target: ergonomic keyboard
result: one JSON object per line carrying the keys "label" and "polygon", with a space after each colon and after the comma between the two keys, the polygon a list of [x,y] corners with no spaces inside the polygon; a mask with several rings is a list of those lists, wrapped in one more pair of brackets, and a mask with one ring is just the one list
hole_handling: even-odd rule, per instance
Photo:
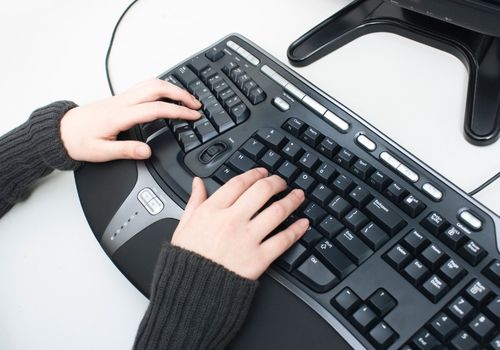
{"label": "ergonomic keyboard", "polygon": [[282,226],[302,216],[309,219],[310,227],[301,239],[276,261],[268,273],[320,314],[354,349],[500,349],[500,262],[498,228],[500,220],[497,216],[348,109],[243,37],[235,34],[225,38],[163,74],[159,77],[189,91],[203,104],[201,119],[191,122],[180,120],[160,120],[135,127],[131,132],[133,137],[146,141],[152,148],[153,158],[140,166],[140,173],[148,173],[155,182],[138,180],[122,206],[109,222],[99,240],[110,257],[143,229],[163,217],[181,216],[181,209],[172,214],[172,203],[182,209],[188,200],[193,176],[203,179],[210,194],[236,175],[258,166],[285,179],[291,188],[302,188],[306,194],[306,201]]}

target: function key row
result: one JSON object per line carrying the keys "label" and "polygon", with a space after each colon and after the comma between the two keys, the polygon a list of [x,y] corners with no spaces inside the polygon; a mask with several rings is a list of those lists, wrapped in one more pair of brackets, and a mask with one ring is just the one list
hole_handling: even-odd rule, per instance
{"label": "function key row", "polygon": [[267,65],[263,65],[260,70],[271,79],[283,87],[285,91],[301,102],[307,107],[317,114],[321,116],[338,130],[343,133],[345,133],[350,129],[350,124],[346,121],[338,116],[334,113],[306,94],[275,71]]}
{"label": "function key row", "polygon": [[231,61],[222,68],[222,70],[240,90],[254,105],[258,104],[265,100],[266,96],[264,91],[246,72],[233,61]]}
{"label": "function key row", "polygon": [[470,349],[489,349],[494,350],[500,348],[500,296],[495,294],[489,287],[479,280],[473,280],[455,299],[432,318],[425,327],[418,331],[411,339],[408,345],[402,348],[406,350],[415,349],[451,349],[455,350]]}

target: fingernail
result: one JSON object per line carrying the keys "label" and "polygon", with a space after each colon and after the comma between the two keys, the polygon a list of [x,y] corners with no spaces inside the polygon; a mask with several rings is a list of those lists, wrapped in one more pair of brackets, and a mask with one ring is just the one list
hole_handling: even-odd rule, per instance
{"label": "fingernail", "polygon": [[309,226],[309,220],[306,218],[300,219],[301,223],[300,221],[300,225],[302,228],[306,228],[306,230]]}
{"label": "fingernail", "polygon": [[305,195],[303,190],[299,189],[295,189],[294,192],[298,197],[303,199],[304,197],[305,199]]}
{"label": "fingernail", "polygon": [[262,174],[267,176],[268,172],[266,168],[261,167],[256,169]]}
{"label": "fingernail", "polygon": [[146,145],[136,146],[135,151],[136,155],[142,159],[145,159],[150,157],[150,150],[148,146]]}

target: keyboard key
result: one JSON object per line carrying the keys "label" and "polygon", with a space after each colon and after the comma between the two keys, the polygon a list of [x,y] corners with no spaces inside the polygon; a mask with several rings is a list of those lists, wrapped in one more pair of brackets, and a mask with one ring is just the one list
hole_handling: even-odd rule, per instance
{"label": "keyboard key", "polygon": [[291,247],[283,254],[278,258],[278,264],[282,267],[287,271],[290,272],[298,266],[305,258],[307,256],[307,252],[306,248],[299,243],[296,243]]}
{"label": "keyboard key", "polygon": [[274,129],[270,128],[262,128],[257,132],[256,136],[268,146],[273,149],[273,150],[278,151],[286,144],[287,140],[284,135],[280,133]]}
{"label": "keyboard key", "polygon": [[296,178],[294,177],[298,174],[299,170],[296,166],[288,161],[284,161],[278,169],[276,173],[278,175],[288,182],[286,183],[290,183]]}
{"label": "keyboard key", "polygon": [[188,63],[189,68],[196,74],[199,74],[205,69],[209,66],[209,61],[202,56],[196,56],[195,58],[191,59]]}
{"label": "keyboard key", "polygon": [[236,82],[239,77],[244,74],[245,74],[244,70],[239,67],[238,67],[234,69],[233,69],[229,75],[230,79],[234,82]]}
{"label": "keyboard key", "polygon": [[464,267],[459,265],[460,264],[456,262],[452,259],[449,259],[446,263],[442,265],[438,272],[439,275],[449,284],[453,286],[461,280],[467,273]]}
{"label": "keyboard key", "polygon": [[486,267],[483,271],[484,274],[493,282],[498,286],[500,287],[500,261],[498,260],[494,260],[493,262]]}
{"label": "keyboard key", "polygon": [[323,235],[316,230],[316,229],[311,226],[309,226],[305,233],[301,238],[300,240],[307,248],[311,248],[312,247],[321,239],[323,239]]}
{"label": "keyboard key", "polygon": [[262,155],[265,151],[265,146],[260,142],[252,138],[250,138],[250,139],[246,141],[241,150],[244,153],[250,158],[255,161],[257,161]]}
{"label": "keyboard key", "polygon": [[223,103],[223,104],[227,109],[226,102],[227,101],[232,98],[235,94],[233,90],[229,88],[221,92],[218,97]]}
{"label": "keyboard key", "polygon": [[177,70],[172,74],[184,85],[182,86],[187,87],[192,83],[198,80],[198,77],[188,68],[189,67],[183,66]]}
{"label": "keyboard key", "polygon": [[309,127],[300,135],[300,139],[304,141],[307,144],[314,148],[318,144],[322,137],[323,137],[319,131],[311,127]]}
{"label": "keyboard key", "polygon": [[224,81],[222,77],[218,74],[215,75],[209,79],[207,84],[210,90],[214,91],[215,86],[217,86]]}
{"label": "keyboard key", "polygon": [[373,223],[369,223],[360,231],[359,235],[370,248],[375,251],[377,250],[389,240],[389,236],[381,229]]}
{"label": "keyboard key", "polygon": [[458,296],[448,307],[447,310],[447,314],[451,316],[459,325],[463,325],[474,313],[474,307],[466,300],[462,296]]}
{"label": "keyboard key", "polygon": [[406,266],[402,272],[403,276],[411,283],[415,286],[420,285],[430,274],[429,269],[417,259],[414,259],[411,263]]}
{"label": "keyboard key", "polygon": [[223,165],[214,173],[214,176],[215,180],[221,184],[224,184],[230,180],[230,179],[238,174],[229,168],[227,166]]}
{"label": "keyboard key", "polygon": [[209,67],[200,72],[200,75],[201,80],[207,84],[209,79],[216,75],[217,73],[212,67]]}
{"label": "keyboard key", "polygon": [[247,120],[250,115],[250,111],[245,104],[241,103],[230,109],[230,114],[236,124],[240,124],[246,120]]}
{"label": "keyboard key", "polygon": [[342,148],[337,154],[337,155],[333,157],[333,161],[340,165],[346,169],[350,169],[356,160],[357,158],[352,152],[344,148]]}
{"label": "keyboard key", "polygon": [[409,252],[405,250],[402,246],[398,244],[389,251],[384,257],[385,260],[394,268],[398,271],[402,269],[411,259],[411,256]]}
{"label": "keyboard key", "polygon": [[229,159],[227,163],[229,165],[233,168],[236,172],[241,173],[245,172],[255,167],[256,167],[256,163],[246,156],[237,150]]}
{"label": "keyboard key", "polygon": [[213,92],[216,97],[221,100],[221,94],[226,90],[230,87],[229,86],[226,81],[222,80],[219,83],[214,85],[213,88]]}
{"label": "keyboard key", "polygon": [[343,197],[346,197],[349,192],[355,185],[355,183],[348,177],[342,174],[340,174],[334,181],[332,184],[332,189],[337,193]]}
{"label": "keyboard key", "polygon": [[306,127],[305,123],[299,119],[295,118],[290,118],[283,124],[282,128],[286,130],[295,136],[299,136],[303,131]]}
{"label": "keyboard key", "polygon": [[201,144],[199,140],[193,131],[184,131],[186,132],[181,132],[178,137],[180,145],[184,150],[186,153],[195,148]]}
{"label": "keyboard key", "polygon": [[201,142],[204,143],[217,136],[218,134],[217,132],[211,123],[207,120],[203,121],[205,122],[196,125],[194,129]]}
{"label": "keyboard key", "polygon": [[319,225],[318,228],[328,239],[334,239],[337,234],[338,234],[345,228],[340,221],[339,221],[332,216],[331,215],[327,215]]}
{"label": "keyboard key", "polygon": [[340,148],[340,146],[334,141],[330,138],[329,137],[325,137],[318,145],[316,148],[320,153],[324,155],[330,159],[337,153]]}
{"label": "keyboard key", "polygon": [[420,257],[423,263],[427,265],[431,270],[435,270],[441,263],[442,262],[448,258],[448,257],[440,248],[433,244],[431,244],[425,249],[421,252]]}
{"label": "keyboard key", "polygon": [[291,186],[302,189],[306,194],[310,193],[314,186],[315,182],[314,178],[310,175],[304,172],[302,172],[296,179]]}
{"label": "keyboard key", "polygon": [[461,247],[458,251],[460,255],[472,265],[475,266],[481,262],[483,258],[487,256],[487,253],[485,249],[480,246],[475,242],[471,240],[470,240]]}
{"label": "keyboard key", "polygon": [[327,163],[321,163],[316,170],[314,174],[317,179],[322,182],[328,184],[330,183],[336,174],[336,171],[333,166]]}
{"label": "keyboard key", "polygon": [[261,158],[259,162],[261,164],[267,169],[271,172],[273,172],[277,169],[281,162],[281,156],[280,156],[275,152],[271,150],[268,150]]}
{"label": "keyboard key", "polygon": [[408,191],[401,186],[395,182],[392,183],[392,184],[388,186],[384,192],[384,195],[391,201],[396,204],[400,202],[407,196],[408,192]]}
{"label": "keyboard key", "polygon": [[374,345],[376,349],[387,349],[394,341],[398,337],[394,330],[390,327],[384,322],[380,322],[369,332],[368,337],[371,343]]}
{"label": "keyboard key", "polygon": [[334,287],[338,282],[338,278],[327,268],[313,255],[305,260],[305,262],[300,265],[296,271],[296,276],[305,284],[312,289],[318,292],[324,292]]}
{"label": "keyboard key", "polygon": [[371,295],[367,301],[368,305],[372,308],[379,317],[383,317],[389,313],[397,305],[397,301],[384,289],[380,288]]}
{"label": "keyboard key", "polygon": [[467,241],[467,239],[466,235],[455,227],[454,226],[450,226],[449,228],[442,233],[439,237],[444,243],[454,250],[456,250]]}
{"label": "keyboard key", "polygon": [[349,230],[345,230],[337,236],[335,240],[338,245],[350,259],[354,261],[358,266],[362,263],[372,255],[373,251],[356,236]]}
{"label": "keyboard key", "polygon": [[481,343],[489,339],[491,335],[495,332],[495,324],[487,317],[484,314],[480,313],[473,320],[469,322],[467,329],[468,331],[475,339],[480,341]]}
{"label": "keyboard key", "polygon": [[361,159],[358,159],[354,164],[351,169],[352,173],[356,175],[360,179],[364,180],[373,173],[374,169],[370,164],[365,161]]}
{"label": "keyboard key", "polygon": [[239,67],[235,62],[231,61],[222,68],[223,72],[227,75],[229,76],[232,71],[233,70]]}
{"label": "keyboard key", "polygon": [[485,285],[478,280],[474,280],[467,288],[465,291],[465,297],[476,307],[480,307],[484,305],[490,301],[490,297],[492,296],[492,292],[490,288]]}
{"label": "keyboard key", "polygon": [[453,350],[473,350],[478,349],[479,344],[470,336],[470,334],[465,331],[461,331],[451,340],[450,344],[450,348]]}
{"label": "keyboard key", "polygon": [[302,154],[304,151],[299,145],[292,141],[289,141],[284,147],[281,153],[285,156],[284,157],[294,162],[296,162]]}
{"label": "keyboard key", "polygon": [[386,204],[379,200],[380,199],[374,198],[365,208],[368,215],[378,225],[388,233],[392,236],[400,231],[407,223],[396,212],[389,208]]}
{"label": "keyboard key", "polygon": [[298,164],[301,167],[305,170],[311,172],[316,169],[316,167],[319,163],[319,158],[315,155],[311,153],[307,152],[301,156]]}
{"label": "keyboard key", "polygon": [[500,350],[500,334],[498,334],[489,344],[489,350]]}
{"label": "keyboard key", "polygon": [[241,100],[238,96],[234,95],[224,100],[223,99],[223,104],[228,111],[229,109],[229,111],[234,107],[235,107],[243,102]]}
{"label": "keyboard key", "polygon": [[303,213],[304,217],[308,218],[311,225],[315,226],[320,223],[322,219],[327,215],[326,211],[322,209],[319,205],[313,202],[311,202],[304,208]]}
{"label": "keyboard key", "polygon": [[318,257],[341,279],[343,279],[356,268],[356,265],[345,255],[335,246],[327,239],[322,239],[315,247],[315,251]]}
{"label": "keyboard key", "polygon": [[405,236],[402,242],[402,243],[408,250],[408,251],[414,255],[416,255],[422,251],[428,244],[429,243],[428,239],[424,237],[421,233],[416,230],[413,230]]}
{"label": "keyboard key", "polygon": [[432,320],[428,326],[429,330],[442,342],[446,342],[458,329],[458,325],[447,315],[445,313],[441,312]]}
{"label": "keyboard key", "polygon": [[357,186],[350,192],[348,196],[348,200],[355,206],[358,208],[361,208],[367,205],[373,197],[367,189],[361,186]]}
{"label": "keyboard key", "polygon": [[367,305],[363,305],[356,311],[352,315],[350,319],[353,324],[360,332],[364,333],[368,331],[377,321],[377,317],[373,310],[369,307]]}
{"label": "keyboard key", "polygon": [[382,192],[392,181],[388,176],[383,173],[379,171],[375,171],[370,177],[367,182],[371,186],[380,192]]}
{"label": "keyboard key", "polygon": [[221,133],[231,128],[235,125],[234,121],[231,118],[225,111],[222,111],[218,113],[210,117],[210,118],[218,132]]}
{"label": "keyboard key", "polygon": [[258,87],[253,89],[249,92],[248,97],[251,102],[251,103],[255,105],[260,103],[265,100],[266,96],[267,97],[265,92],[264,92],[262,88]]}
{"label": "keyboard key", "polygon": [[347,317],[361,304],[361,300],[350,288],[346,287],[333,298],[331,302],[334,307],[343,315]]}
{"label": "keyboard key", "polygon": [[243,85],[243,89],[242,90],[245,95],[248,96],[252,90],[258,87],[254,80],[249,80]]}
{"label": "keyboard key", "polygon": [[369,222],[368,218],[358,209],[354,208],[344,217],[343,221],[348,228],[354,232],[358,232],[362,228]]}
{"label": "keyboard key", "polygon": [[331,213],[339,220],[343,218],[352,207],[346,200],[341,197],[337,195],[331,200],[326,209]]}
{"label": "keyboard key", "polygon": [[411,217],[414,218],[418,216],[426,207],[426,206],[423,202],[412,195],[410,193],[401,203],[400,201],[399,207]]}
{"label": "keyboard key", "polygon": [[205,56],[213,62],[215,62],[217,61],[225,55],[224,51],[221,49],[217,47],[213,47],[205,52]]}
{"label": "keyboard key", "polygon": [[245,74],[239,76],[235,83],[239,88],[241,90],[242,90],[244,85],[251,79],[249,75],[245,73]]}
{"label": "keyboard key", "polygon": [[425,218],[421,221],[422,226],[426,228],[427,230],[435,235],[439,235],[441,233],[449,227],[449,222],[444,219],[441,215],[435,212],[432,212]]}
{"label": "keyboard key", "polygon": [[497,296],[496,298],[489,303],[484,311],[487,316],[492,320],[498,324],[496,325],[500,325],[500,296]]}
{"label": "keyboard key", "polygon": [[421,329],[411,340],[411,345],[420,350],[438,350],[442,349],[442,346],[438,339],[435,338],[429,331],[425,329]]}
{"label": "keyboard key", "polygon": [[332,192],[329,188],[322,184],[318,184],[315,188],[311,194],[311,199],[322,206],[325,206],[333,195],[333,190]]}
{"label": "keyboard key", "polygon": [[424,294],[434,303],[436,303],[446,294],[449,289],[448,285],[440,278],[436,275],[432,275],[422,286],[421,289]]}

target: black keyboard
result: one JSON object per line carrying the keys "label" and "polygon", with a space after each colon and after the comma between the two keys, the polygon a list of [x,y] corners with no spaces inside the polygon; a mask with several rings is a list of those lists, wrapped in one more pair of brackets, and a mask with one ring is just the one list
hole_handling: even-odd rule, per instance
{"label": "black keyboard", "polygon": [[147,165],[154,178],[166,193],[174,193],[183,207],[189,196],[192,176],[202,177],[210,194],[236,175],[261,165],[285,179],[291,188],[302,188],[306,194],[306,201],[284,224],[305,216],[312,223],[306,234],[275,263],[268,273],[307,303],[331,324],[355,349],[500,349],[500,260],[498,234],[499,217],[494,214],[346,108],[241,36],[231,35],[165,73],[161,78],[189,91],[203,103],[202,118],[194,122],[161,120],[139,126],[135,131],[136,137],[147,141],[153,151],[153,158]]}

